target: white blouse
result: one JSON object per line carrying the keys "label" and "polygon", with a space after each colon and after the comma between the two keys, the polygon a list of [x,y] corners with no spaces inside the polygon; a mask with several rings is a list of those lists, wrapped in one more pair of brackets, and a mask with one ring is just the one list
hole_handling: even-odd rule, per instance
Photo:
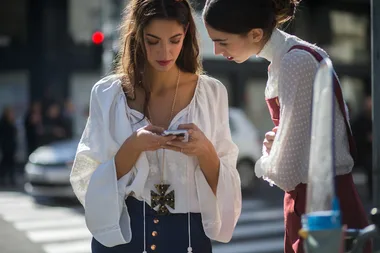
{"label": "white blouse", "polygon": [[[299,183],[308,183],[309,152],[310,148],[312,87],[319,63],[311,54],[306,51],[298,49],[294,49],[288,52],[292,46],[299,44],[311,47],[324,57],[328,57],[327,53],[321,49],[298,38],[277,29],[275,29],[270,39],[258,56],[266,59],[271,62],[268,72],[268,80],[265,92],[266,99],[277,97],[278,95],[280,106],[280,122],[278,130],[269,155],[263,150],[263,155],[257,162],[255,166],[255,172],[258,177],[262,177],[271,183],[286,191],[294,190]],[[336,100],[335,124],[336,148],[336,171],[337,175],[342,175],[351,172],[353,165],[353,160],[350,154],[344,119]]]}
{"label": "white blouse", "polygon": [[[114,159],[115,154],[123,143],[136,129],[148,124],[141,113],[128,107],[118,76],[108,76],[95,84],[91,92],[90,107],[90,114],[84,131],[78,147],[70,178],[75,193],[85,209],[86,224],[95,239],[105,246],[110,247],[131,242],[132,232],[130,226],[130,219],[125,201],[128,195],[132,195],[138,199],[150,204],[150,191],[155,189],[153,185],[160,182],[160,174],[162,154],[162,150],[158,150],[158,164],[156,153],[151,151],[142,153],[131,171],[117,181]],[[175,192],[175,210],[169,209],[173,213],[186,213],[190,212],[201,213],[203,226],[207,236],[211,239],[223,242],[229,242],[241,212],[241,193],[240,178],[236,168],[238,149],[236,145],[232,142],[229,125],[228,108],[228,98],[225,86],[216,79],[203,75],[199,79],[194,96],[190,104],[176,115],[170,124],[169,129],[176,129],[179,124],[188,123],[195,123],[213,144],[220,159],[220,170],[216,195],[212,191],[195,157],[190,157],[178,152],[166,150],[165,178]]]}

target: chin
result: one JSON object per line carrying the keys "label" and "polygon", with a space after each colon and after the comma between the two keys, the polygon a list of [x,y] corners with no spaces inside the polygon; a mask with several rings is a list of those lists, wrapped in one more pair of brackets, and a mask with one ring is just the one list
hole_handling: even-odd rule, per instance
{"label": "chin", "polygon": [[242,63],[246,62],[249,58],[245,59],[241,60],[243,59],[234,59],[235,63],[241,64]]}

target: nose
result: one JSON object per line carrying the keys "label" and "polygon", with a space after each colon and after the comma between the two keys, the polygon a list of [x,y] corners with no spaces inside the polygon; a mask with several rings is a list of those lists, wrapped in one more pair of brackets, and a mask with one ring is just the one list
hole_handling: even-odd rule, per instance
{"label": "nose", "polygon": [[216,43],[214,43],[214,54],[217,55],[222,55],[223,51],[220,46]]}
{"label": "nose", "polygon": [[168,46],[168,43],[164,42],[166,43],[162,43],[161,46],[161,55],[159,55],[165,59],[168,59],[170,55],[171,48],[169,44]]}

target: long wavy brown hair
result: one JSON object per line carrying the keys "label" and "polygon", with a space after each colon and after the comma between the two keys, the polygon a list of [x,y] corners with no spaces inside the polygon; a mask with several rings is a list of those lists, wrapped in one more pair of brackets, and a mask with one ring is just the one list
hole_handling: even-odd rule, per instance
{"label": "long wavy brown hair", "polygon": [[187,30],[183,43],[183,46],[180,54],[176,61],[176,65],[184,72],[199,74],[202,72],[202,67],[199,54],[199,46],[197,32],[193,16],[193,10],[190,4],[187,0],[131,0],[124,11],[124,16],[121,26],[120,43],[121,47],[117,58],[116,73],[123,76],[122,86],[129,99],[135,99],[135,87],[142,87],[145,93],[144,115],[146,115],[150,94],[148,86],[144,80],[144,74],[147,62],[146,53],[143,37],[144,28],[154,19],[162,19],[175,20],[184,26]]}

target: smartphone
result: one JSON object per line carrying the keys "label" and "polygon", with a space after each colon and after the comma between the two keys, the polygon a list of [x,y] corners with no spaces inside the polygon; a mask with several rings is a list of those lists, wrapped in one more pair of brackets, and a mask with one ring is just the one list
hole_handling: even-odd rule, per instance
{"label": "smartphone", "polygon": [[182,137],[184,138],[183,142],[188,142],[188,131],[186,130],[165,130],[162,135],[165,136],[176,135],[174,136]]}

